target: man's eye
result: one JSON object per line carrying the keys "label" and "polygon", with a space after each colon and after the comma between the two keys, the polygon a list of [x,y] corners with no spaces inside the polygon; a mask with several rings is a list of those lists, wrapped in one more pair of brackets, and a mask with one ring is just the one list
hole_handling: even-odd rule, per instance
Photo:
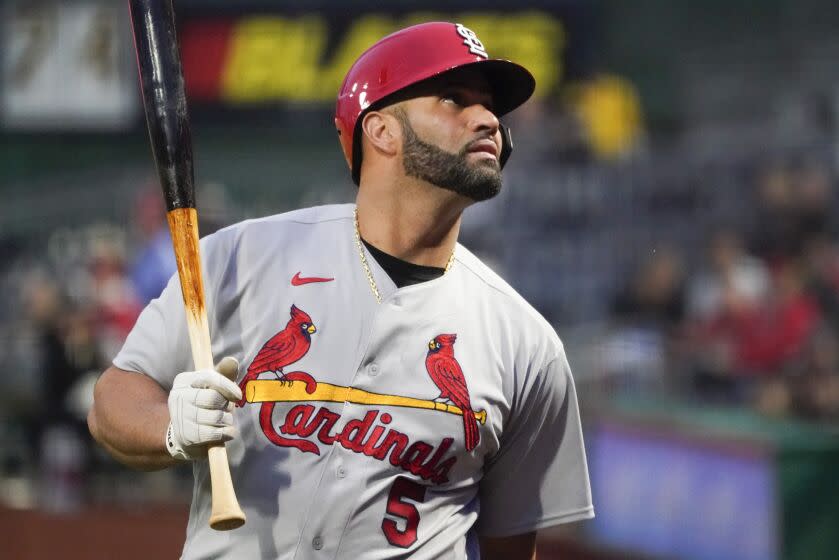
{"label": "man's eye", "polygon": [[441,98],[444,102],[451,103],[458,105],[462,105],[462,98],[459,94],[453,93],[449,93],[441,96]]}

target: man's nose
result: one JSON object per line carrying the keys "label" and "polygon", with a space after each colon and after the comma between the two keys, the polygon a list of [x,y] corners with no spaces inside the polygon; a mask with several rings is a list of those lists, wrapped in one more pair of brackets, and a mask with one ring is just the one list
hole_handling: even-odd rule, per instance
{"label": "man's nose", "polygon": [[500,124],[499,120],[493,112],[483,104],[476,103],[469,107],[470,126],[473,130],[480,131],[489,131],[493,136],[499,129]]}

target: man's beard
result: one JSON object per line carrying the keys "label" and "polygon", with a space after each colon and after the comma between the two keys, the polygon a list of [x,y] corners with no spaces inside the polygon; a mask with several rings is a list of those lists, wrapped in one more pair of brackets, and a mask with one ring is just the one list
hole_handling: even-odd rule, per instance
{"label": "man's beard", "polygon": [[407,115],[401,114],[400,119],[403,126],[403,163],[406,174],[425,181],[439,187],[460,194],[477,202],[492,198],[499,193],[502,185],[501,171],[497,159],[483,159],[471,165],[467,159],[469,144],[457,153],[452,153],[419,139],[408,120]]}

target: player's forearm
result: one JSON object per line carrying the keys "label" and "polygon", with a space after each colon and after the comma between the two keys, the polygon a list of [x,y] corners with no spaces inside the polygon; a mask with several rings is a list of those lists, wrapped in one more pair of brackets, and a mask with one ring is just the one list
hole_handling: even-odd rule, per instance
{"label": "player's forearm", "polygon": [[112,446],[109,442],[104,439],[97,438],[97,442],[117,461],[131,468],[144,471],[151,471],[160,470],[171,466],[177,462],[168,454],[164,455],[155,453],[139,454],[128,454]]}
{"label": "player's forearm", "polygon": [[112,367],[105,372],[97,383],[94,393],[94,403],[88,415],[88,424],[91,434],[97,442],[117,460],[130,467],[142,470],[157,470],[176,464],[164,446],[164,436],[169,420],[169,413],[166,400],[166,393],[151,379],[143,375],[124,371]]}

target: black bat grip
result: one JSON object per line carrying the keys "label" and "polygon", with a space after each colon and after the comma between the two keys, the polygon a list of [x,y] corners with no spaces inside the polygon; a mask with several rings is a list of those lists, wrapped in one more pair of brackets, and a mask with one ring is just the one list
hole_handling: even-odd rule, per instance
{"label": "black bat grip", "polygon": [[143,101],[153,154],[168,210],[195,207],[194,175],[191,137],[181,61],[178,46],[172,0],[129,0],[129,4]]}

